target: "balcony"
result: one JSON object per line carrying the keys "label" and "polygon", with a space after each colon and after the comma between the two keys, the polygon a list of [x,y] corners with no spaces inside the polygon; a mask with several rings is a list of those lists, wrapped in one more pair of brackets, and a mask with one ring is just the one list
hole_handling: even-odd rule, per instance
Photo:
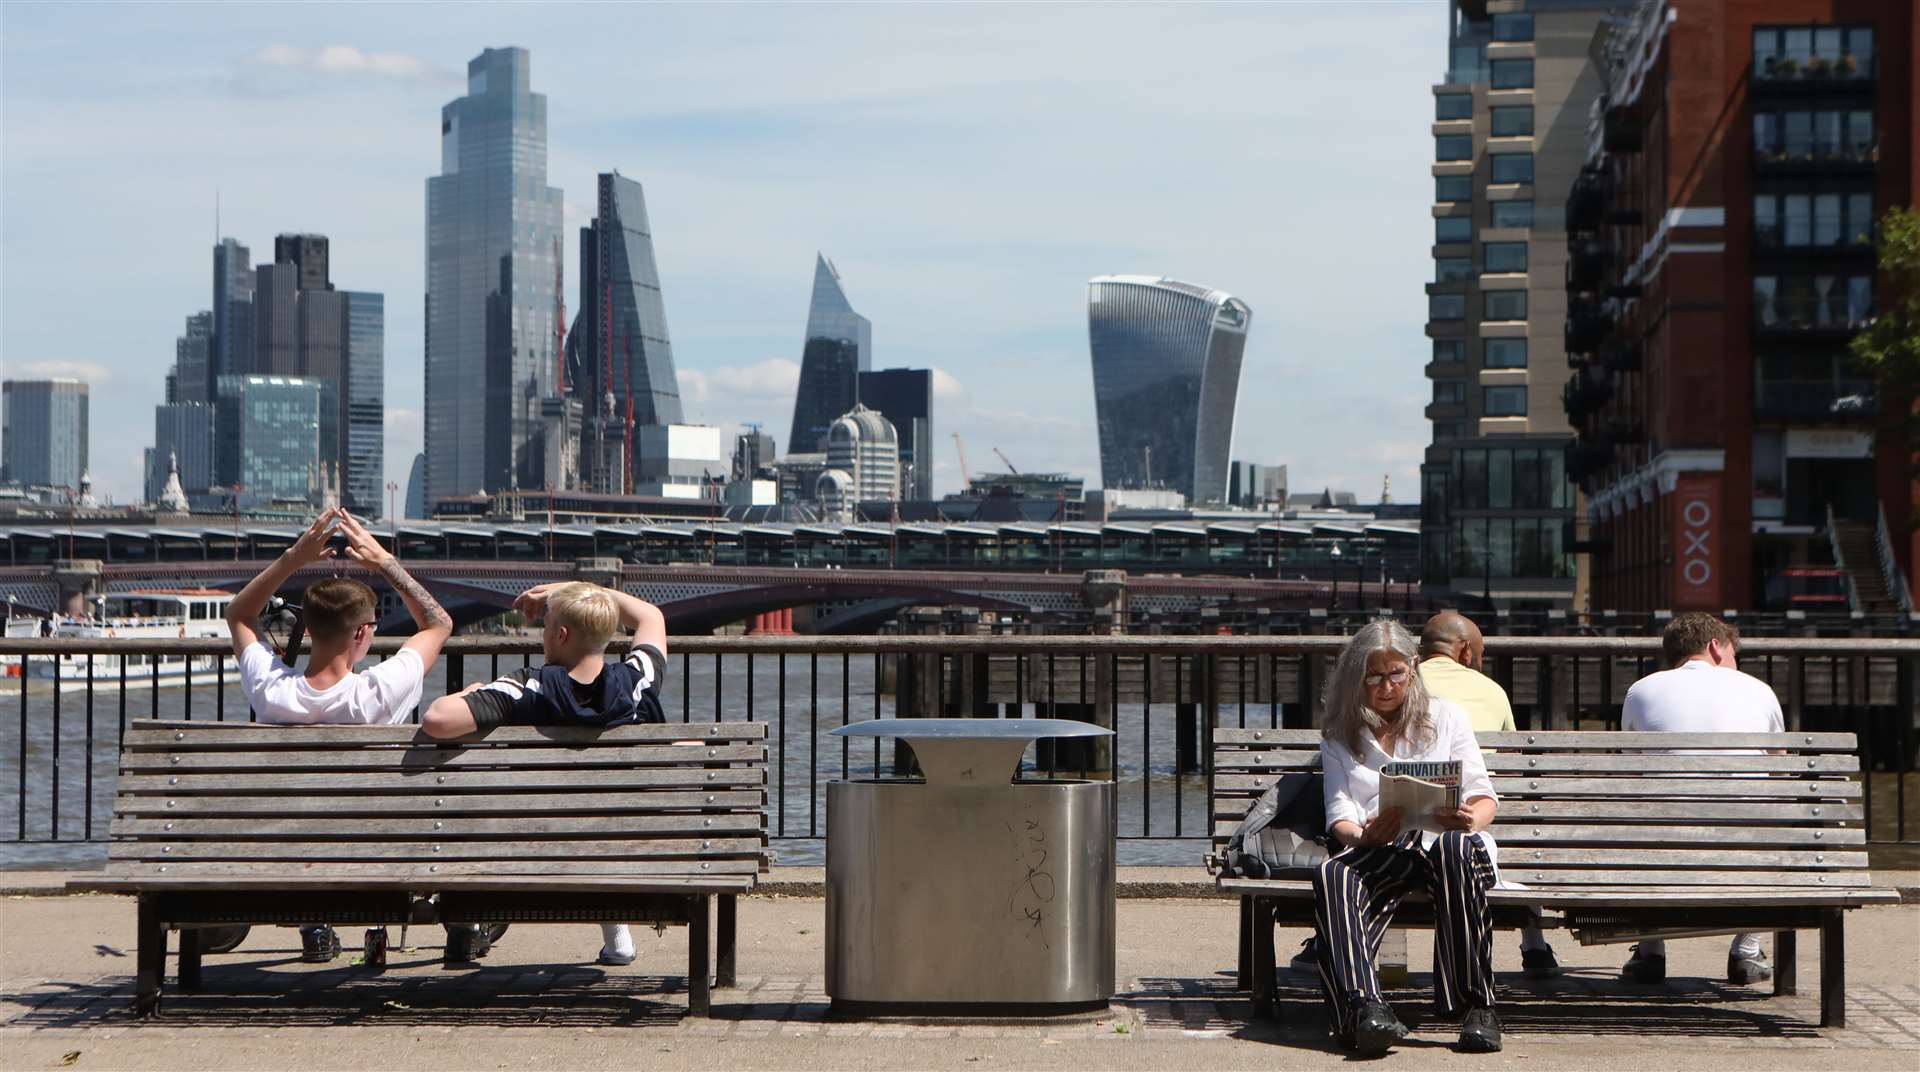
{"label": "balcony", "polygon": [[1610,106],[1605,111],[1603,120],[1602,141],[1604,150],[1609,153],[1628,153],[1639,152],[1642,147],[1642,134],[1645,124],[1637,109],[1630,106]]}
{"label": "balcony", "polygon": [[1604,471],[1612,462],[1614,451],[1612,443],[1602,438],[1579,437],[1568,443],[1564,450],[1564,470],[1568,479],[1578,484]]}
{"label": "balcony", "polygon": [[1570,421],[1577,426],[1583,424],[1586,417],[1599,411],[1613,396],[1613,386],[1608,378],[1589,367],[1569,379],[1563,388],[1562,395],[1563,407]]}
{"label": "balcony", "polygon": [[1879,160],[1878,138],[1861,139],[1831,136],[1772,136],[1757,139],[1754,148],[1754,171],[1766,175],[1871,174]]}
{"label": "balcony", "polygon": [[1606,193],[1603,175],[1596,169],[1588,168],[1582,170],[1569,192],[1566,204],[1566,227],[1569,232],[1593,231],[1600,227],[1605,217],[1606,203]]}
{"label": "balcony", "polygon": [[1467,416],[1467,406],[1464,400],[1434,401],[1425,406],[1424,417],[1430,421],[1453,421],[1464,420]]}
{"label": "balcony", "polygon": [[1464,358],[1437,358],[1430,361],[1424,368],[1426,378],[1433,380],[1461,380],[1467,376],[1467,365]]}
{"label": "balcony", "polygon": [[1593,238],[1575,238],[1568,242],[1567,290],[1572,291],[1592,291],[1597,290],[1606,274],[1607,262],[1607,252],[1603,243]]}
{"label": "balcony", "polygon": [[1755,380],[1755,419],[1773,421],[1871,421],[1878,413],[1877,384],[1872,379],[1835,379],[1826,380]]}
{"label": "balcony", "polygon": [[1612,340],[1603,347],[1602,358],[1602,365],[1611,372],[1637,372],[1643,369],[1642,347],[1639,343],[1623,340]]}
{"label": "balcony", "polygon": [[1565,348],[1569,353],[1594,354],[1612,330],[1615,319],[1607,307],[1596,300],[1576,298],[1570,301],[1564,336]]}
{"label": "balcony", "polygon": [[1867,327],[1873,316],[1872,276],[1755,277],[1753,328],[1756,336],[1846,338]]}

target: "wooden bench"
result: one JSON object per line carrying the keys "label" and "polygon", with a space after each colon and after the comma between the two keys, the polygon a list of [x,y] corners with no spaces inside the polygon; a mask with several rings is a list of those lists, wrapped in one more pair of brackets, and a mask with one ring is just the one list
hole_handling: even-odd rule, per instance
{"label": "wooden bench", "polygon": [[[1821,1025],[1844,1026],[1844,909],[1898,902],[1897,890],[1871,887],[1853,733],[1715,734],[1528,731],[1478,735],[1500,804],[1493,829],[1502,881],[1524,883],[1526,890],[1495,889],[1488,894],[1497,927],[1518,927],[1534,921],[1532,907],[1544,909],[1544,927],[1569,929],[1583,944],[1768,930],[1776,931],[1775,993],[1795,993],[1796,930],[1819,929],[1821,936]],[[1214,733],[1209,801],[1213,824],[1212,869],[1246,809],[1283,772],[1318,770],[1319,730],[1221,729]],[[1269,881],[1218,877],[1217,888],[1240,898],[1240,986],[1253,992],[1255,1016],[1273,1016],[1276,975],[1273,928],[1279,922],[1312,926],[1312,873],[1306,870]],[[1763,748],[1783,755],[1673,755],[1653,751],[1708,748]],[[1430,909],[1416,898],[1395,919],[1431,921]]]}
{"label": "wooden bench", "polygon": [[[735,985],[736,897],[751,892],[767,866],[765,725],[750,723],[628,726],[605,730],[509,726],[457,741],[433,741],[409,726],[268,726],[139,720],[129,728],[120,762],[108,868],[69,888],[138,895],[137,1014],[158,1009],[169,931],[179,929],[179,986],[189,992],[201,986],[202,929],[239,924],[342,925],[621,922],[688,925],[689,1012],[710,1015],[710,985]],[[712,911],[717,900],[716,979],[709,975]]]}

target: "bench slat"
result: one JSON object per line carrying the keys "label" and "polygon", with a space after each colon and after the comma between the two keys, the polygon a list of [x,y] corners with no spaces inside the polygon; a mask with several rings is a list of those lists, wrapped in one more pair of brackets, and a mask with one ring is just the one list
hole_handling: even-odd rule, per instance
{"label": "bench slat", "polygon": [[[1523,772],[1556,773],[1616,772],[1627,776],[1648,773],[1810,774],[1847,773],[1859,770],[1858,756],[1847,754],[1808,756],[1780,755],[1682,755],[1659,753],[1527,755],[1509,752],[1484,753],[1484,762],[1491,773]],[[1294,750],[1276,750],[1268,752],[1215,753],[1214,772],[1319,769],[1319,753]]]}
{"label": "bench slat", "polygon": [[[580,877],[557,873],[545,875],[450,876],[425,887],[439,890],[641,894],[750,893],[757,884],[757,876],[736,875],[670,876],[647,877],[633,876]],[[168,875],[141,876],[136,878],[90,877],[70,881],[68,889],[84,892],[225,892],[259,890],[392,891],[397,884],[389,879],[313,878],[293,874],[258,877],[248,875],[175,877]]]}
{"label": "bench slat", "polygon": [[114,865],[113,873],[124,878],[166,875],[176,878],[242,876],[268,880],[278,873],[306,879],[325,878],[381,880],[398,885],[436,883],[446,878],[491,875],[553,875],[648,876],[757,875],[760,866],[755,860],[668,860],[616,861],[596,860],[559,863],[548,861],[493,861],[402,864],[388,861],[334,862],[296,866],[289,863],[187,861],[178,863],[121,861]]}
{"label": "bench slat", "polygon": [[1866,887],[1871,883],[1866,871],[1712,871],[1665,869],[1631,870],[1572,870],[1538,869],[1528,866],[1502,866],[1499,873],[1503,880],[1530,884],[1642,885],[1705,886],[1742,885],[1791,886]]}
{"label": "bench slat", "polygon": [[492,770],[283,773],[237,773],[179,769],[177,774],[121,774],[115,786],[120,793],[165,793],[179,795],[214,793],[237,795],[248,793],[298,795],[314,791],[348,793],[437,793],[582,790],[610,793],[675,788],[709,787],[726,789],[761,786],[768,781],[764,767],[682,768],[665,767],[636,770],[568,769],[526,771]]}
{"label": "bench slat", "polygon": [[568,859],[602,857],[655,858],[722,857],[745,855],[764,856],[764,838],[708,838],[692,836],[677,838],[601,840],[485,841],[397,841],[353,842],[301,841],[254,842],[126,841],[109,843],[110,860],[185,860],[198,859],[422,861],[508,859]]}
{"label": "bench slat", "polygon": [[[1488,892],[1488,901],[1497,906],[1520,905],[1543,905],[1550,908],[1663,907],[1720,907],[1737,906],[1780,907],[1887,904],[1899,902],[1898,890],[1883,888],[1853,888],[1781,889],[1769,886],[1736,886],[1713,888],[1609,886],[1597,885],[1521,890],[1497,888]],[[1217,880],[1218,889],[1229,894],[1254,894],[1312,901],[1311,880],[1263,880],[1223,878]]]}
{"label": "bench slat", "polygon": [[1869,855],[1863,851],[1722,850],[1706,854],[1696,849],[1554,848],[1513,847],[1502,843],[1499,862],[1502,868],[1566,865],[1620,867],[1672,868],[1676,867],[1697,868],[1704,866],[1728,869],[1766,868],[1823,869],[1866,868]]}
{"label": "bench slat", "polygon": [[764,814],[755,811],[738,813],[598,817],[588,816],[531,818],[364,819],[349,823],[321,818],[259,819],[138,819],[115,816],[111,834],[117,838],[341,839],[488,837],[514,835],[534,837],[611,837],[668,833],[759,834],[763,830]]}
{"label": "bench slat", "polygon": [[[1503,853],[1526,845],[1571,843],[1590,846],[1635,845],[1845,846],[1866,844],[1865,831],[1857,828],[1713,826],[1518,824],[1495,824],[1490,830]],[[1215,838],[1230,838],[1239,821],[1222,819],[1213,825]]]}
{"label": "bench slat", "polygon": [[698,747],[656,744],[588,749],[527,747],[510,749],[401,747],[347,751],[126,752],[122,754],[121,769],[130,772],[199,769],[281,771],[337,769],[423,772],[480,767],[514,768],[549,767],[677,766],[710,763],[765,763],[765,744],[744,744]]}
{"label": "bench slat", "polygon": [[1651,797],[1732,797],[1822,799],[1848,799],[1861,797],[1861,784],[1849,779],[1826,778],[1818,779],[1774,778],[1618,778],[1494,777],[1495,792],[1503,798],[1535,796],[1592,796],[1640,799]]}
{"label": "bench slat", "polygon": [[[1831,823],[1864,820],[1863,805],[1831,802],[1691,801],[1664,801],[1625,798],[1609,800],[1510,799],[1500,803],[1499,814],[1504,819],[1616,819],[1630,821],[1679,819]],[[1234,775],[1216,779],[1215,815],[1238,818],[1276,780],[1276,776]]]}
{"label": "bench slat", "polygon": [[[1712,733],[1680,734],[1616,731],[1513,731],[1480,733],[1475,736],[1483,749],[1578,750],[1693,748],[1765,748],[1823,752],[1851,752],[1857,749],[1857,737],[1851,733],[1816,733],[1794,732],[1755,734]],[[1322,735],[1318,729],[1247,729],[1220,727],[1213,732],[1214,746],[1235,745],[1264,748],[1278,746],[1317,748]]]}
{"label": "bench slat", "polygon": [[135,816],[275,816],[330,815],[338,817],[389,816],[393,817],[474,814],[540,814],[563,813],[615,814],[673,809],[726,809],[755,808],[765,804],[766,792],[757,789],[745,791],[685,791],[661,790],[614,795],[597,792],[565,794],[470,794],[386,796],[180,796],[156,795],[124,796],[116,799],[116,814]]}
{"label": "bench slat", "polygon": [[767,724],[754,722],[640,724],[599,729],[567,726],[502,726],[471,737],[442,740],[413,736],[418,728],[407,726],[331,725],[286,725],[155,720],[136,720],[130,724],[124,744],[134,750],[164,750],[183,745],[201,750],[228,747],[272,749],[390,747],[415,741],[440,745],[486,746],[551,745],[564,742],[582,748],[685,740],[712,741],[750,741],[767,739]]}

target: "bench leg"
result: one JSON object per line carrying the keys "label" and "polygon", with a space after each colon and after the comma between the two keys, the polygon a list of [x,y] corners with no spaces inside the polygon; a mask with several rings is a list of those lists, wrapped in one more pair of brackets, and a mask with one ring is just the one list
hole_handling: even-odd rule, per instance
{"label": "bench leg", "polygon": [[143,894],[138,897],[137,918],[136,989],[133,1012],[135,1016],[144,1017],[156,1015],[159,1009],[168,931],[160,924],[156,903],[151,895]]}
{"label": "bench leg", "polygon": [[1273,1019],[1277,1017],[1276,990],[1277,986],[1273,915],[1270,907],[1263,898],[1253,897],[1250,915],[1251,931],[1250,969],[1252,977],[1252,1014],[1254,1019]]}
{"label": "bench leg", "polygon": [[1821,978],[1820,995],[1821,1017],[1820,1026],[1838,1028],[1845,1027],[1845,959],[1843,909],[1826,909],[1821,927]]}
{"label": "bench leg", "polygon": [[733,895],[719,895],[717,899],[717,913],[715,959],[715,986],[721,988],[732,988],[737,985],[736,964],[737,897]]}
{"label": "bench leg", "polygon": [[689,896],[689,944],[688,975],[689,1015],[709,1018],[711,1009],[710,946],[711,907],[709,894]]}
{"label": "bench leg", "polygon": [[1236,987],[1239,991],[1246,992],[1252,989],[1251,963],[1252,917],[1252,898],[1244,895],[1239,897],[1238,950],[1236,973]]}
{"label": "bench leg", "polygon": [[202,929],[189,927],[179,930],[178,982],[182,991],[192,993],[201,990],[202,948]]}
{"label": "bench leg", "polygon": [[1774,950],[1774,993],[1777,997],[1797,994],[1797,931],[1784,930],[1775,933]]}

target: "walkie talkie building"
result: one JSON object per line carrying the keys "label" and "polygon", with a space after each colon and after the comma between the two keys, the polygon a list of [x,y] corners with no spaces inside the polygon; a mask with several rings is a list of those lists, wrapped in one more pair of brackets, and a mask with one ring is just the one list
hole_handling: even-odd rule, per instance
{"label": "walkie talkie building", "polygon": [[1117,275],[1096,277],[1089,284],[1089,329],[1103,485],[1107,489],[1163,487],[1180,491],[1191,502],[1225,502],[1238,386],[1251,311],[1247,304],[1225,292],[1165,278]]}

